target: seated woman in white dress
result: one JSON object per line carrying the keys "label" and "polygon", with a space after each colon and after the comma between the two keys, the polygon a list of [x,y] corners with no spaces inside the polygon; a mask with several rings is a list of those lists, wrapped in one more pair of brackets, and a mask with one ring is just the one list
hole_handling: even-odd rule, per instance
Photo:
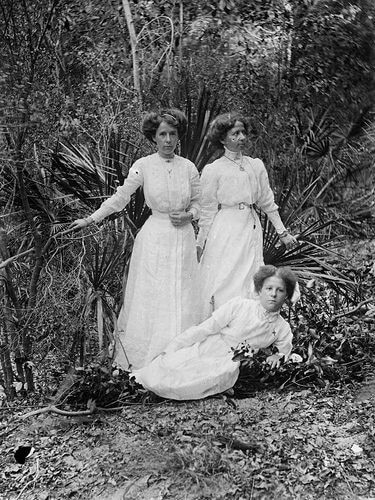
{"label": "seated woman in white dress", "polygon": [[162,397],[177,400],[186,400],[199,399],[222,392],[232,387],[238,378],[240,363],[232,360],[234,347],[246,340],[255,351],[273,345],[277,347],[278,353],[268,357],[267,361],[272,367],[278,366],[282,357],[288,357],[292,348],[292,335],[289,323],[279,313],[284,301],[292,297],[296,283],[296,275],[288,268],[276,268],[270,264],[259,268],[253,279],[258,298],[250,299],[239,297],[233,298],[213,312],[212,316],[200,324],[190,328],[176,337],[167,347],[165,351],[146,366],[133,372],[136,381],[149,390]]}

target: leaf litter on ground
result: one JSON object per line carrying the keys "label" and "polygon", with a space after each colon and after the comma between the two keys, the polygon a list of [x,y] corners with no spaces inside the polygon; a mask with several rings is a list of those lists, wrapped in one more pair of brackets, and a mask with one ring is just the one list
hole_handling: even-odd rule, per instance
{"label": "leaf litter on ground", "polygon": [[[334,319],[328,291],[319,295],[314,308],[302,303],[297,314],[295,351],[303,357],[303,363],[273,373],[267,372],[260,355],[257,379],[248,367],[237,387],[237,398],[222,395],[197,402],[172,402],[153,397],[132,384],[119,372],[115,377],[93,364],[73,378],[71,372],[54,401],[60,407],[61,401],[67,412],[87,409],[88,400],[96,400],[94,413],[73,417],[52,412],[35,413],[31,400],[20,400],[11,408],[1,407],[0,498],[10,500],[21,498],[49,500],[67,498],[109,500],[127,498],[136,500],[157,499],[189,500],[202,499],[369,499],[375,496],[375,464],[374,385],[371,381],[375,357],[369,349],[373,344],[373,322],[363,321],[371,307]],[[359,250],[356,257],[364,262],[356,268],[363,274],[366,293],[373,295],[372,248],[367,247],[367,251]],[[34,447],[34,452],[22,465],[15,462],[14,453],[19,445]],[[123,408],[114,412],[100,410],[108,407]],[[369,378],[367,386],[361,382]]]}

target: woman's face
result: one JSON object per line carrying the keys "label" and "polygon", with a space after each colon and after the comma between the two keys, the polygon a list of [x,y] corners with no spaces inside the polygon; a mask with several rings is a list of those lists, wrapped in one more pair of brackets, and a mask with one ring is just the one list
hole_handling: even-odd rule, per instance
{"label": "woman's face", "polygon": [[244,125],[241,121],[236,121],[234,126],[228,131],[224,139],[221,141],[224,146],[231,151],[236,152],[241,151],[245,143],[246,137],[246,130]]}
{"label": "woman's face", "polygon": [[178,134],[177,128],[163,121],[159,126],[155,133],[154,140],[157,145],[158,151],[160,155],[165,158],[172,158],[179,139]]}
{"label": "woman's face", "polygon": [[276,276],[270,276],[272,277],[266,278],[259,293],[260,299],[261,304],[265,310],[271,312],[275,312],[279,310],[282,306],[287,296],[286,287],[284,281],[280,278]]}

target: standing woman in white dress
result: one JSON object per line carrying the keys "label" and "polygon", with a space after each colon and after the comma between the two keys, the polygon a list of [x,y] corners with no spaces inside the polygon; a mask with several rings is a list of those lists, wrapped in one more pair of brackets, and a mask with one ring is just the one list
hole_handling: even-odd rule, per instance
{"label": "standing woman in white dress", "polygon": [[281,241],[289,248],[296,244],[296,240],[286,229],[281,220],[269,182],[268,175],[262,160],[243,155],[242,151],[248,131],[248,126],[244,118],[239,113],[226,113],[214,118],[209,131],[209,139],[215,146],[223,151],[223,155],[212,163],[205,166],[201,178],[202,197],[201,202],[201,214],[199,222],[199,232],[197,240],[198,255],[202,254],[200,262],[201,305],[201,320],[208,318],[214,310],[236,296],[249,297],[251,293],[252,276],[263,263],[263,237],[261,225],[255,209],[255,205],[266,213],[277,232]]}
{"label": "standing woman in white dress", "polygon": [[98,222],[113,213],[123,210],[138,187],[143,187],[146,204],[153,212],[135,238],[124,299],[118,320],[114,362],[125,370],[138,369],[148,364],[155,356],[159,355],[172,339],[198,321],[197,273],[198,267],[194,229],[191,222],[199,217],[200,183],[198,171],[192,162],[175,154],[179,139],[186,132],[187,120],[183,113],[175,108],[158,112],[151,112],[145,116],[142,126],[143,135],[157,146],[157,152],[137,160],[130,169],[124,184],[89,217],[75,221],[72,227],[79,229]]}

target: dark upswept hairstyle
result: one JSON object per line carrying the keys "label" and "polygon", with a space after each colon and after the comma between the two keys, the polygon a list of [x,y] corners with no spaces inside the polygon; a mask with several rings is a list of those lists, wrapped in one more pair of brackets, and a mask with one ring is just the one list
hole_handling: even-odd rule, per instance
{"label": "dark upswept hairstyle", "polygon": [[177,130],[179,138],[183,137],[186,132],[187,128],[187,120],[186,116],[183,112],[179,110],[174,108],[164,109],[160,111],[156,112],[150,112],[146,114],[143,120],[142,125],[142,132],[146,138],[155,143],[154,138],[157,130],[161,123],[164,122],[171,126],[175,127]]}
{"label": "dark upswept hairstyle", "polygon": [[228,113],[220,114],[213,120],[210,126],[208,133],[208,139],[215,147],[219,148],[223,148],[222,140],[224,140],[227,133],[230,129],[234,127],[237,121],[243,123],[247,135],[249,130],[249,126],[247,121],[244,116],[237,112],[230,112]]}
{"label": "dark upswept hairstyle", "polygon": [[276,276],[280,278],[284,281],[286,289],[287,296],[288,300],[292,298],[297,282],[297,278],[294,272],[288,267],[280,267],[278,268],[272,265],[265,265],[261,266],[255,274],[253,278],[255,290],[258,294],[261,290],[264,282],[268,277]]}

